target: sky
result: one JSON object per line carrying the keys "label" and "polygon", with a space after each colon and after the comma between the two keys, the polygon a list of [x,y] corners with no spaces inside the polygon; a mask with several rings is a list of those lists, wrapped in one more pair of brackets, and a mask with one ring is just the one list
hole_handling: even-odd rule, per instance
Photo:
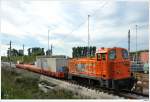
{"label": "sky", "polygon": [[1,0],[0,3],[0,45],[1,55],[7,55],[6,49],[8,49],[10,40],[12,41],[12,47],[18,50],[21,49],[24,43],[25,47],[25,54],[27,54],[27,49],[33,47],[40,47],[46,50],[48,49],[48,29],[49,31],[49,43],[53,45],[53,54],[72,56],[72,47],[81,46],[87,46],[88,42],[88,15],[90,15],[89,19],[89,23],[90,45],[92,46],[96,46],[97,48],[102,47],[119,47],[128,48],[128,30],[131,29],[131,52],[136,50],[135,44],[136,45],[136,26],[137,24],[137,49],[140,50],[149,49],[149,6],[148,0],[108,0],[63,0],[5,0]]}

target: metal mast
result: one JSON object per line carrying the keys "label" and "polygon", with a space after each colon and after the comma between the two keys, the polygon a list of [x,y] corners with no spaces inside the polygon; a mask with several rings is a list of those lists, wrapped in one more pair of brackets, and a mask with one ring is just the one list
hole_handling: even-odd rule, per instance
{"label": "metal mast", "polygon": [[88,15],[88,56],[89,58],[90,46],[90,39],[89,26],[89,21],[90,15]]}
{"label": "metal mast", "polygon": [[137,24],[136,27],[136,65],[138,61],[138,57],[137,48]]}
{"label": "metal mast", "polygon": [[[48,30],[48,51],[49,49],[49,28]],[[49,54],[48,53],[48,55],[49,55]]]}
{"label": "metal mast", "polygon": [[22,58],[22,62],[24,62],[24,43],[23,45],[23,53]]}
{"label": "metal mast", "polygon": [[12,43],[10,39],[10,46],[9,51],[9,55],[10,67],[11,69],[11,43]]}
{"label": "metal mast", "polygon": [[[89,64],[89,60],[90,54],[89,56],[90,52],[90,39],[89,26],[89,21],[90,15],[88,15],[88,72],[89,72],[89,67],[90,69]],[[90,81],[89,79],[89,83],[90,85]],[[89,73],[88,73],[88,74],[89,74]]]}
{"label": "metal mast", "polygon": [[50,55],[49,50],[49,28],[48,30],[48,51],[47,49],[48,55]]}
{"label": "metal mast", "polygon": [[130,30],[129,28],[128,35],[128,55],[130,55]]}
{"label": "metal mast", "polygon": [[23,45],[23,57],[24,55],[24,43]]}
{"label": "metal mast", "polygon": [[51,57],[53,52],[53,47],[51,43]]}

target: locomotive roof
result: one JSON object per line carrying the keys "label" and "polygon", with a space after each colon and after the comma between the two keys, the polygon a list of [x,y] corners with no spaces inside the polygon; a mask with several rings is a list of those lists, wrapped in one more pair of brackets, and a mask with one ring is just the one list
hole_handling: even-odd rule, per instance
{"label": "locomotive roof", "polygon": [[111,49],[117,48],[118,49],[126,49],[124,48],[118,47],[108,48],[100,47],[102,48],[98,48],[96,51],[96,53],[106,53]]}

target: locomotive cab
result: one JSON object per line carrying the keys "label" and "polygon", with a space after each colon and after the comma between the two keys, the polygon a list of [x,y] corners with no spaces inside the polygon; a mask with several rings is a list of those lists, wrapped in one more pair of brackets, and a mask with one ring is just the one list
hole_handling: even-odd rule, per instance
{"label": "locomotive cab", "polygon": [[125,88],[130,89],[132,88],[134,83],[134,79],[131,75],[130,66],[130,61],[128,55],[128,51],[126,49],[122,48],[118,48],[114,47],[115,48],[106,48],[108,49],[103,48],[99,49],[96,54],[96,58],[98,62],[99,64],[100,62],[101,68],[100,66],[101,70],[101,74],[100,83],[104,83],[101,85],[104,86],[115,89]]}

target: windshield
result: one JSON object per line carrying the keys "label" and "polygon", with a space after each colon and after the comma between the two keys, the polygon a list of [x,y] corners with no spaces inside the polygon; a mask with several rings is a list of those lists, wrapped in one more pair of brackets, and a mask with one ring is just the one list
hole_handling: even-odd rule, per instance
{"label": "windshield", "polygon": [[125,60],[126,59],[128,58],[128,54],[127,50],[122,50],[122,56]]}
{"label": "windshield", "polygon": [[108,56],[110,57],[108,58],[112,60],[116,58],[116,51],[114,50],[112,50],[110,51]]}

